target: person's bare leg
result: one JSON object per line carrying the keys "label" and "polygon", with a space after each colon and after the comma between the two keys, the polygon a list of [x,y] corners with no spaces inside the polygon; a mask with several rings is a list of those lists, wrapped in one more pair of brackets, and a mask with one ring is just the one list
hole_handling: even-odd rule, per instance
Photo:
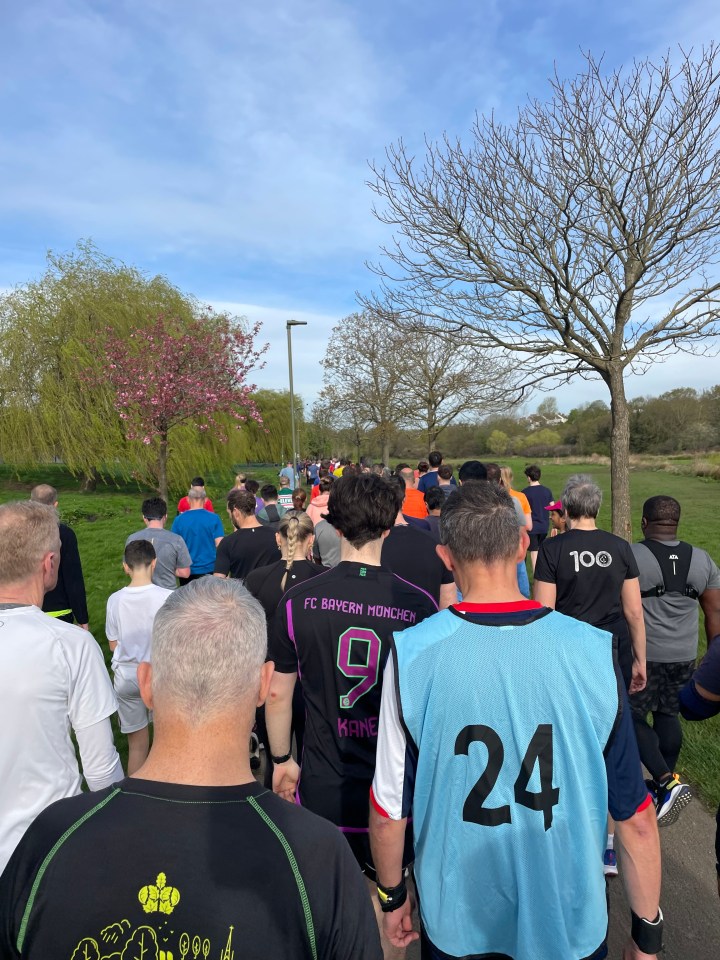
{"label": "person's bare leg", "polygon": [[530,551],[530,553],[531,563],[533,574],[535,569],[537,557],[538,555],[538,551]]}
{"label": "person's bare leg", "polygon": [[369,893],[378,925],[383,953],[384,960],[403,960],[407,951],[403,948],[396,948],[388,941],[384,935],[383,928],[383,914],[377,896],[377,887],[375,882],[366,877]]}
{"label": "person's bare leg", "polygon": [[128,740],[128,766],[127,770],[128,776],[132,776],[144,763],[147,758],[149,751],[149,727],[147,726],[140,730],[127,734]]}

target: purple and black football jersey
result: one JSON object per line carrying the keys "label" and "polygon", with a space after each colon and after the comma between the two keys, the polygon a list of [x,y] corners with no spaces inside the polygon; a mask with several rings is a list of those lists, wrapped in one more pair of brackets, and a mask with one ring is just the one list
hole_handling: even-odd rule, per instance
{"label": "purple and black football jersey", "polygon": [[299,674],[306,706],[306,725],[298,798],[302,804],[350,833],[367,831],[369,790],[374,771],[382,679],[393,633],[416,624],[437,611],[437,605],[430,595],[381,567],[345,561],[329,571],[289,590],[277,610],[269,654],[278,672]]}

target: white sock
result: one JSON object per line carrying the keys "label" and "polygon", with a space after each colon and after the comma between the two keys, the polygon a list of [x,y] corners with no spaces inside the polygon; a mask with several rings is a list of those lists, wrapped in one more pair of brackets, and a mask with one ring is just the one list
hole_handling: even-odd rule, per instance
{"label": "white sock", "polygon": [[606,849],[610,849],[610,850],[614,849],[614,834],[608,834],[607,836],[607,840]]}

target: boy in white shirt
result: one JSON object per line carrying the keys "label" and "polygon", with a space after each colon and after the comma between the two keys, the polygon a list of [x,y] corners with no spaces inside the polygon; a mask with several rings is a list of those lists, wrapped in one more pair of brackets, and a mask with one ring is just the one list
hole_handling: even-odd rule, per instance
{"label": "boy in white shirt", "polygon": [[132,582],[108,598],[106,616],[106,635],[113,655],[114,687],[117,700],[121,732],[128,737],[128,775],[132,776],[146,760],[149,750],[149,730],[150,715],[141,698],[137,678],[138,663],[151,660],[151,638],[155,615],[172,591],[153,584],[152,577],[156,562],[156,554],[152,543],[145,539],[129,542],[125,549],[123,567]]}

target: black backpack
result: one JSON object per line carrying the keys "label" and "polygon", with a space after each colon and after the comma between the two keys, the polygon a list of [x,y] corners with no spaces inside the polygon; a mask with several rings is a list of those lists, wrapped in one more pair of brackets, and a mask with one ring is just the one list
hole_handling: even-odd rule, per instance
{"label": "black backpack", "polygon": [[662,583],[641,592],[641,598],[660,597],[667,593],[698,599],[699,592],[687,582],[692,556],[692,546],[684,542],[671,545],[661,541],[645,539],[640,543],[652,553],[660,566],[662,577]]}

